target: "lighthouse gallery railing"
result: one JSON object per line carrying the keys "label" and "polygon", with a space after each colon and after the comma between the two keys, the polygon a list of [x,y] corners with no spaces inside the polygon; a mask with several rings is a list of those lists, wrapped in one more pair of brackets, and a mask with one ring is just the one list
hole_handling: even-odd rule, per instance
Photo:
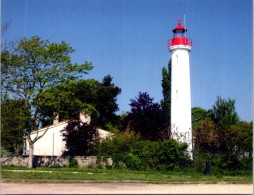
{"label": "lighthouse gallery railing", "polygon": [[191,47],[192,47],[192,40],[188,38],[180,37],[179,38],[175,38],[168,40],[168,48],[175,45],[187,45]]}

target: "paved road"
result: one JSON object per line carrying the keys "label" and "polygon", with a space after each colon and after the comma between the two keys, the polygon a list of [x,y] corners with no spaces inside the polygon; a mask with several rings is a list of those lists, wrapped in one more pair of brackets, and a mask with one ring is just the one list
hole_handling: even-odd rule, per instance
{"label": "paved road", "polygon": [[1,194],[71,194],[69,193],[76,194],[132,194],[136,193],[143,194],[154,194],[158,193],[160,194],[164,193],[169,194],[186,194],[190,193],[195,194],[215,194],[219,193],[228,194],[253,194],[253,184],[149,184],[127,183],[116,183],[112,184],[108,183],[98,184],[93,184],[89,183],[83,184],[76,184],[72,183],[70,184],[66,184],[32,183],[1,183]]}

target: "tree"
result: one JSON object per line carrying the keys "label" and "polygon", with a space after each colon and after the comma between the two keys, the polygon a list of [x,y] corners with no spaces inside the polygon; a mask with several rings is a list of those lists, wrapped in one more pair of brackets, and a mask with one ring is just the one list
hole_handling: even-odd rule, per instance
{"label": "tree", "polygon": [[236,124],[239,120],[238,114],[236,113],[235,108],[235,100],[228,98],[228,100],[223,99],[219,96],[218,96],[214,106],[213,107],[213,118],[216,124],[221,127],[230,127],[230,125],[232,125]]}
{"label": "tree", "polygon": [[252,148],[253,140],[253,126],[251,123],[243,122],[245,121],[240,121],[234,125],[231,126],[230,129],[228,133],[229,134],[228,136],[230,139],[230,148],[234,148],[234,150],[240,152],[244,154],[244,152],[248,152],[252,153],[253,147]]}
{"label": "tree", "polygon": [[214,122],[208,118],[204,118],[206,119],[200,120],[198,121],[193,129],[193,138],[195,151],[201,152],[212,153],[218,152],[221,144],[222,144],[220,141],[218,132],[216,126]]}
{"label": "tree", "polygon": [[37,102],[37,99],[41,99],[38,105],[38,110],[45,120],[45,124],[43,126],[47,125],[50,121],[49,119],[56,111],[59,116],[60,121],[72,118],[79,119],[79,114],[81,111],[90,114],[93,112],[97,112],[94,106],[94,97],[96,97],[96,93],[99,82],[92,79],[85,80],[81,79],[81,80],[72,81],[68,83],[62,83],[57,86],[54,86],[49,88],[43,92],[38,93],[34,101]]}
{"label": "tree", "polygon": [[[25,100],[25,105],[27,109],[29,109],[31,118],[26,125],[26,132],[29,145],[29,157],[28,168],[32,168],[33,151],[34,143],[42,137],[48,131],[46,130],[42,135],[38,136],[38,131],[41,125],[42,120],[42,116],[39,112],[38,107],[40,104],[40,98],[36,98],[37,94],[42,93],[50,87],[75,80],[83,74],[88,74],[88,71],[92,69],[91,63],[86,62],[80,65],[71,63],[70,54],[74,52],[75,50],[63,41],[60,43],[50,43],[49,40],[42,40],[37,35],[30,38],[24,38],[19,41],[16,47],[12,48],[13,52],[6,49],[2,51],[5,59],[1,58],[2,64],[6,71],[2,76],[4,80],[3,84],[3,88],[9,93],[10,97],[17,97]],[[32,140],[30,135],[32,131],[37,131],[36,136]],[[51,121],[55,117],[54,114],[48,117]]]}
{"label": "tree", "polygon": [[112,82],[113,78],[109,75],[108,75],[104,77],[100,86],[98,88],[95,98],[96,96],[95,102],[94,100],[96,110],[98,111],[96,116],[94,114],[93,120],[96,124],[102,128],[106,128],[107,124],[109,123],[117,125],[119,120],[119,117],[114,113],[119,110],[118,106],[117,102],[116,104],[117,99],[116,97],[121,93],[121,89],[113,84]]}
{"label": "tree", "polygon": [[1,104],[1,146],[9,152],[19,154],[22,150],[23,143],[24,139],[24,132],[26,124],[26,121],[29,120],[29,110],[25,106],[25,102],[24,100],[20,100],[4,99]]}
{"label": "tree", "polygon": [[162,136],[163,132],[168,131],[167,119],[161,107],[158,103],[153,103],[153,98],[150,98],[150,97],[146,92],[144,93],[139,92],[139,96],[134,99],[131,99],[131,103],[130,104],[131,108],[131,112],[124,118],[125,124],[129,124],[130,130],[132,130],[137,133],[140,133],[141,138],[144,140],[163,140]]}
{"label": "tree", "polygon": [[43,92],[38,94],[35,100],[40,99],[39,111],[43,114],[44,118],[48,118],[52,113],[57,112],[60,120],[65,120],[71,118],[78,119],[79,112],[82,111],[92,116],[92,123],[97,126],[104,128],[109,123],[115,124],[117,117],[114,112],[118,110],[118,106],[116,103],[116,96],[121,92],[120,88],[111,83],[112,77],[108,75],[106,78],[108,78],[111,80],[105,84],[104,81],[101,83],[93,79],[89,79],[85,80],[81,79],[67,83],[63,83],[57,86],[52,87]]}
{"label": "tree", "polygon": [[162,109],[165,113],[168,120],[168,125],[172,124],[171,123],[171,60],[170,58],[168,65],[168,69],[165,67],[163,67],[162,72],[162,86],[163,100],[161,100],[161,103]]}
{"label": "tree", "polygon": [[197,126],[198,121],[203,120],[207,117],[207,112],[206,110],[199,107],[194,107],[191,109],[192,119],[192,126],[195,127]]}
{"label": "tree", "polygon": [[69,155],[74,156],[78,155],[83,156],[89,155],[92,149],[93,144],[95,139],[98,134],[98,131],[96,127],[92,125],[85,122],[83,122],[79,120],[74,120],[70,119],[68,122],[67,126],[62,130],[63,138],[64,136],[63,140],[66,141],[66,147],[68,156]]}

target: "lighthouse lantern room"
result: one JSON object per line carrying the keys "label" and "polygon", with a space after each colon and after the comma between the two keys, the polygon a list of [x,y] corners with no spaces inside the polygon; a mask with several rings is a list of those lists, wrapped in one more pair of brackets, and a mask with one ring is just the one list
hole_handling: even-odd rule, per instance
{"label": "lighthouse lantern room", "polygon": [[179,140],[181,142],[185,142],[189,144],[188,150],[191,157],[192,157],[192,135],[191,112],[191,101],[190,78],[190,71],[189,54],[192,48],[192,40],[187,37],[187,29],[181,25],[181,21],[182,20],[178,19],[178,26],[173,29],[173,38],[168,41],[168,48],[172,55],[171,60],[172,63],[171,68],[171,126],[171,130],[172,138]]}

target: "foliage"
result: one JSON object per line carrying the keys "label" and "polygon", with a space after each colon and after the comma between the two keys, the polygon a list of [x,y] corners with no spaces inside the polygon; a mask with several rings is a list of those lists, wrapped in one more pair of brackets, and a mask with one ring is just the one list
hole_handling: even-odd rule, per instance
{"label": "foliage", "polygon": [[29,100],[35,97],[36,94],[45,90],[49,86],[53,86],[57,85],[62,82],[65,82],[71,80],[75,80],[79,74],[87,74],[87,71],[92,69],[91,64],[86,62],[80,65],[71,63],[70,54],[76,51],[63,41],[59,44],[55,43],[49,43],[49,40],[41,40],[38,36],[34,36],[30,38],[23,38],[18,44],[13,53],[6,50],[2,51],[5,57],[4,63],[1,65],[8,68],[8,72],[2,76],[8,78],[4,84],[5,89],[9,92]]}
{"label": "foliage", "polygon": [[150,140],[142,141],[138,142],[134,149],[133,150],[133,154],[139,157],[141,160],[143,164],[144,169],[149,168],[157,170],[165,169],[166,170],[175,170],[181,168],[179,167],[184,167],[188,166],[189,160],[188,162],[187,148],[187,144],[185,143],[182,144],[172,139],[169,140],[161,142],[149,141]]}
{"label": "foliage", "polygon": [[22,152],[22,149],[24,137],[24,132],[26,128],[27,122],[30,117],[29,116],[29,111],[25,105],[25,100],[19,100],[5,99],[1,104],[1,146],[6,150],[12,153],[14,153],[18,154]]}
{"label": "foliage", "polygon": [[121,89],[113,84],[112,82],[113,78],[109,75],[108,75],[103,78],[102,82],[98,88],[95,98],[96,98],[94,102],[95,103],[95,107],[97,111],[97,115],[93,115],[93,120],[96,124],[102,128],[106,128],[106,124],[108,123],[112,123],[118,125],[119,125],[119,117],[114,113],[119,110],[118,106],[117,102],[116,104],[117,99],[116,97],[121,93]]}
{"label": "foliage", "polygon": [[193,133],[195,150],[200,152],[219,153],[217,152],[227,153],[231,153],[230,156],[234,154],[234,155],[238,155],[239,153],[244,154],[244,152],[248,152],[252,153],[252,139],[253,134],[252,129],[252,125],[249,123],[240,121],[236,124],[229,127],[230,128],[225,128],[217,126],[213,121],[208,118],[204,119],[206,120],[202,120],[197,123],[196,128],[193,129]]}
{"label": "foliage", "polygon": [[140,141],[139,136],[134,134],[133,132],[124,131],[126,132],[121,132],[114,136],[101,141],[97,142],[97,152],[99,156],[111,157],[113,161],[113,167],[122,167],[126,166],[126,168],[134,170],[144,170],[148,169],[161,170],[175,170],[181,167],[185,167],[189,164],[187,152],[187,144],[180,144],[175,141],[171,139],[163,142],[151,141],[148,140],[144,141]]}
{"label": "foliage", "polygon": [[206,110],[199,107],[194,107],[191,109],[192,119],[192,126],[195,128],[197,125],[198,121],[203,120],[207,117],[207,112]]}
{"label": "foliage", "polygon": [[105,139],[98,139],[96,140],[96,144],[94,148],[97,154],[99,159],[102,155],[106,160],[106,158],[111,157],[113,161],[113,166],[116,167],[121,167],[121,163],[122,163],[124,159],[131,149],[140,138],[140,136],[136,134],[132,131],[130,132],[128,128],[126,131],[122,132],[115,130],[115,134],[112,136]]}
{"label": "foliage", "polygon": [[[164,138],[162,135],[166,132],[168,132],[168,128],[166,116],[165,115],[161,108],[161,106],[157,103],[153,103],[153,98],[149,98],[151,97],[146,93],[147,92],[143,93],[140,92],[138,97],[134,98],[136,99],[131,99],[131,103],[130,104],[131,108],[131,112],[125,117],[124,121],[126,126],[129,125],[130,129],[137,133],[140,133],[141,138],[144,140],[163,140]],[[168,137],[165,139],[168,139],[169,135]]]}
{"label": "foliage", "polygon": [[69,162],[69,167],[74,168],[78,168],[78,163],[77,159],[76,159],[72,157],[70,157]]}
{"label": "foliage", "polygon": [[195,152],[194,163],[196,168],[205,166],[205,161],[208,160],[210,161],[213,172],[217,174],[232,174],[236,171],[244,171],[249,170],[252,165],[249,160],[251,157],[245,157],[244,156],[245,152],[249,152],[249,155],[251,156],[252,152],[252,139],[253,134],[252,130],[253,128],[252,123],[242,122],[244,121],[239,121],[239,118],[235,110],[235,100],[231,100],[230,98],[227,100],[218,97],[213,109],[208,111],[206,115],[204,114],[201,118],[204,116],[206,117],[198,121],[193,127],[193,132]]}
{"label": "foliage", "polygon": [[230,133],[229,137],[231,138],[231,142],[235,143],[234,144],[234,146],[236,146],[238,151],[244,154],[244,152],[250,152],[251,155],[253,148],[252,146],[253,142],[253,125],[252,123],[248,123],[243,121],[240,121],[234,125],[233,124],[230,128]]}
{"label": "foliage", "polygon": [[[33,148],[35,142],[45,135],[46,131],[38,137],[38,131],[41,126],[43,116],[38,108],[41,99],[36,97],[38,94],[43,92],[50,87],[58,85],[61,83],[69,82],[75,80],[92,69],[91,63],[86,62],[79,65],[76,63],[72,64],[70,56],[75,50],[63,41],[60,44],[56,43],[50,43],[49,40],[42,40],[38,36],[34,36],[30,38],[23,37],[17,44],[10,48],[3,48],[1,57],[2,69],[2,88],[11,97],[17,97],[25,100],[25,106],[29,111],[30,119],[26,125],[26,129],[25,129],[29,146],[29,158],[28,167],[32,168]],[[35,130],[37,134],[34,139],[31,138],[30,133]],[[55,115],[53,114],[47,118],[52,121]]]}
{"label": "foliage", "polygon": [[46,119],[54,113],[57,112],[59,115],[59,119],[60,121],[72,118],[78,119],[80,111],[90,114],[97,109],[93,106],[94,102],[93,97],[96,97],[95,91],[100,82],[92,79],[84,80],[80,79],[82,80],[72,81],[68,83],[62,83],[57,86],[53,86],[45,91],[38,94],[35,100],[40,99],[38,107],[39,112],[42,114],[44,119]]}
{"label": "foliage", "polygon": [[82,111],[91,115],[92,115],[92,123],[105,129],[107,123],[117,124],[118,118],[114,112],[118,110],[118,106],[116,103],[116,96],[121,92],[120,88],[115,86],[111,82],[113,77],[108,76],[103,79],[106,80],[102,83],[93,79],[89,79],[85,80],[81,79],[76,81],[72,81],[67,83],[63,83],[57,86],[52,87],[47,90],[43,92],[38,94],[35,101],[40,98],[40,103],[39,107],[40,111],[43,115],[45,119],[52,114],[57,111],[61,120],[72,118],[78,119],[79,112]]}
{"label": "foliage", "polygon": [[172,124],[171,123],[171,59],[170,59],[168,64],[168,68],[164,67],[163,66],[162,73],[162,86],[163,100],[161,100],[161,103],[162,109],[166,115],[168,121],[168,125]]}
{"label": "foliage", "polygon": [[238,114],[236,113],[235,108],[235,100],[230,99],[230,98],[227,100],[223,99],[219,96],[218,96],[214,106],[213,107],[214,120],[217,125],[221,127],[230,127],[230,125],[232,125],[236,124],[239,120]]}
{"label": "foliage", "polygon": [[96,143],[95,149],[98,154],[102,156],[106,156],[107,157],[120,154],[123,153],[129,152],[131,148],[140,138],[140,136],[136,134],[132,131],[131,132],[127,129],[126,131],[122,132],[118,131],[117,133],[112,136],[105,139],[101,139],[97,140],[97,145]]}
{"label": "foliage", "polygon": [[230,155],[229,153],[221,154],[201,153],[195,152],[194,155],[194,159],[193,166],[197,173],[204,173],[205,171],[206,165],[206,161],[209,161],[210,165],[210,174],[213,175],[252,175],[252,157],[228,156]]}
{"label": "foliage", "polygon": [[204,119],[206,120],[202,120],[198,122],[197,122],[196,126],[193,130],[194,144],[195,151],[202,152],[208,152],[213,153],[219,151],[220,146],[221,144],[219,139],[219,135],[217,131],[218,130],[216,127],[214,122],[208,118]]}
{"label": "foliage", "polygon": [[97,128],[92,125],[85,122],[81,122],[80,120],[74,120],[70,119],[68,122],[67,126],[62,130],[62,133],[64,138],[62,139],[67,142],[66,143],[67,154],[71,156],[75,156],[77,155],[84,156],[89,155],[92,151],[93,146],[93,142],[97,136],[98,132]]}
{"label": "foliage", "polygon": [[13,153],[3,147],[1,147],[1,155],[11,155]]}

